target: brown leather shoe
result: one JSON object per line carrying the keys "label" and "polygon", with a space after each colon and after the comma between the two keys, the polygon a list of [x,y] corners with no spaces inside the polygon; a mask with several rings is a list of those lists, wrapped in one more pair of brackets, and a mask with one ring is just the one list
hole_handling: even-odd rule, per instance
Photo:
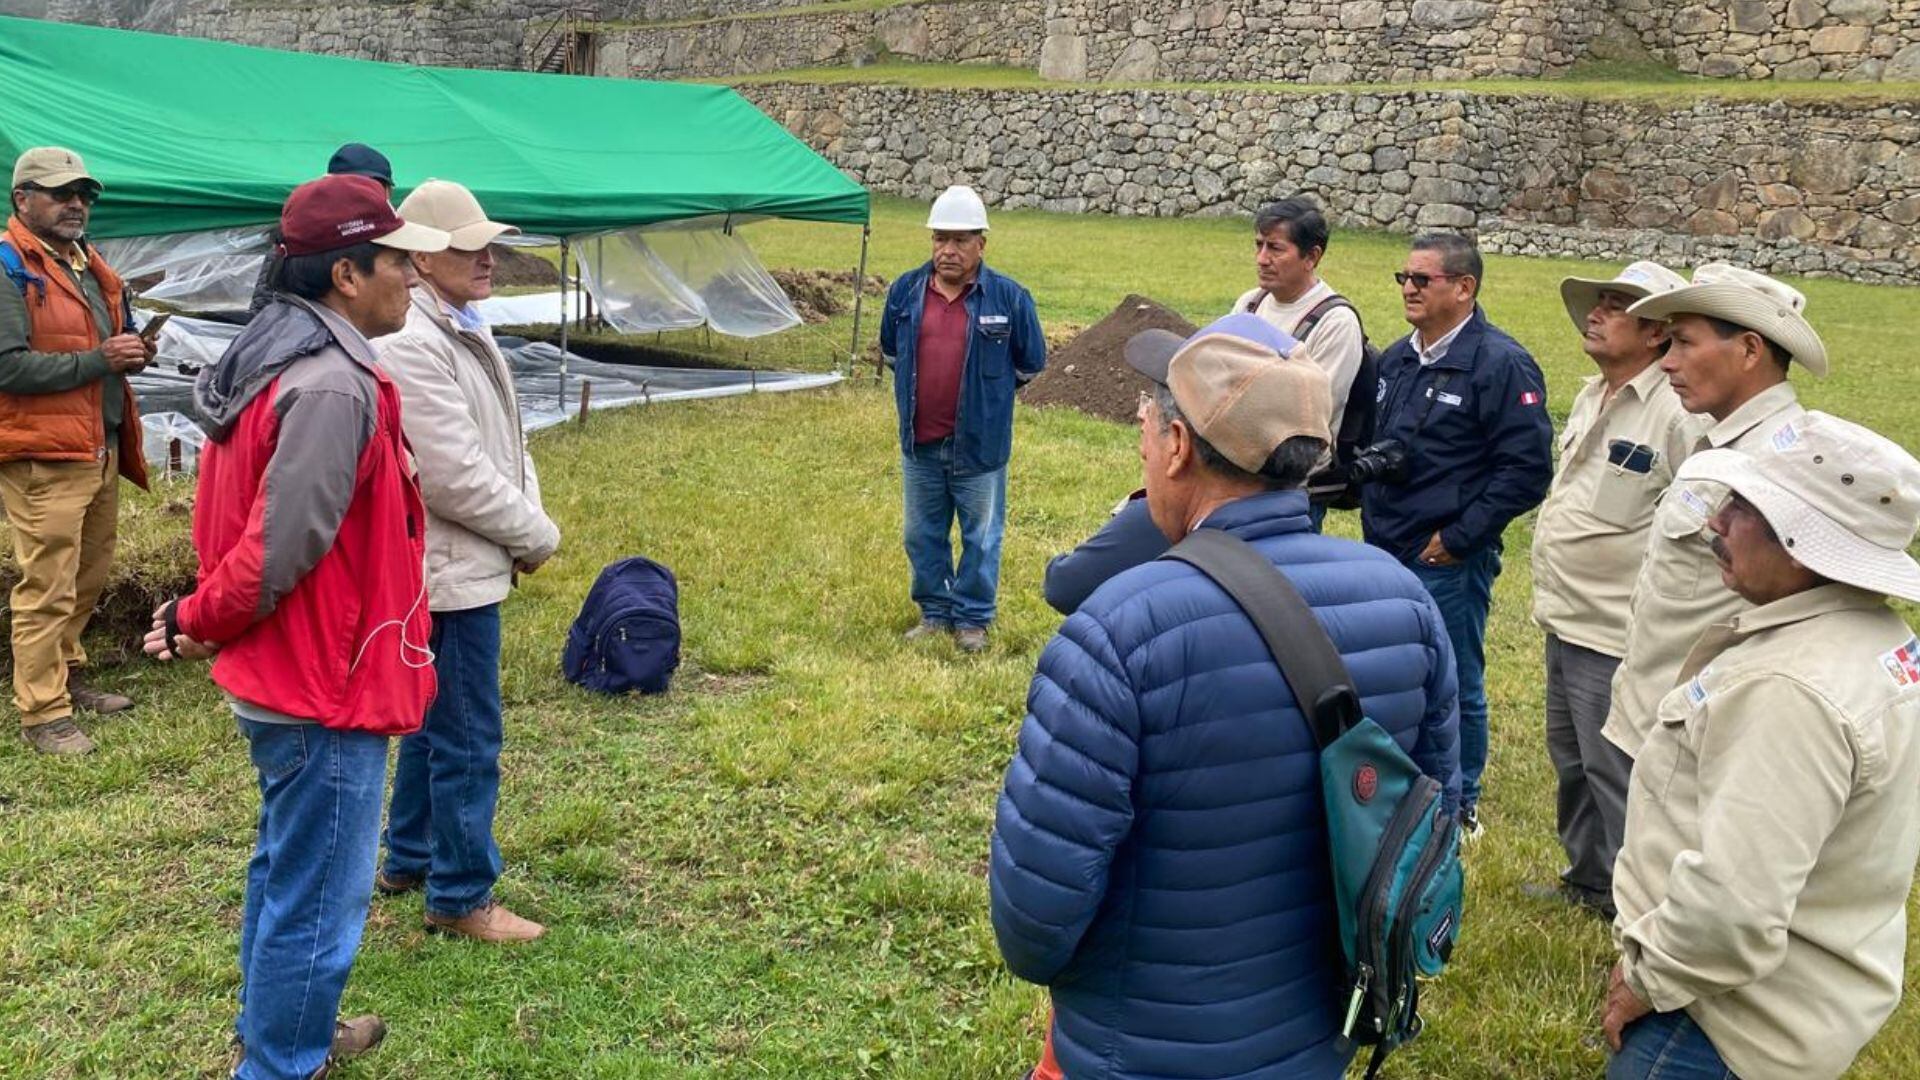
{"label": "brown leather shoe", "polygon": [[[336,1022],[327,1060],[308,1080],[318,1080],[328,1075],[333,1065],[359,1056],[370,1051],[379,1045],[387,1034],[387,1025],[377,1014],[368,1014]],[[246,1057],[246,1046],[236,1035],[232,1044],[228,1075],[237,1074]]]}
{"label": "brown leather shoe", "polygon": [[914,641],[937,637],[951,632],[952,627],[948,624],[932,620],[923,619],[920,623],[903,634],[903,640]]}
{"label": "brown leather shoe", "polygon": [[987,629],[980,627],[963,627],[955,630],[955,642],[960,651],[967,653],[978,653],[987,649],[989,641]]}
{"label": "brown leather shoe", "polygon": [[398,896],[417,891],[424,885],[424,879],[406,875],[390,874],[382,868],[377,870],[374,884],[376,892],[383,896]]}
{"label": "brown leather shoe", "polygon": [[462,936],[489,943],[517,943],[535,940],[545,933],[545,926],[519,916],[497,903],[490,901],[483,906],[457,918],[428,913],[425,918],[427,931]]}
{"label": "brown leather shoe", "polygon": [[22,735],[26,742],[36,750],[43,753],[61,756],[75,756],[88,754],[94,751],[95,745],[68,717],[48,723],[22,728]]}
{"label": "brown leather shoe", "polygon": [[124,711],[133,707],[134,701],[125,695],[99,690],[79,682],[70,677],[68,687],[69,696],[76,707],[104,715]]}

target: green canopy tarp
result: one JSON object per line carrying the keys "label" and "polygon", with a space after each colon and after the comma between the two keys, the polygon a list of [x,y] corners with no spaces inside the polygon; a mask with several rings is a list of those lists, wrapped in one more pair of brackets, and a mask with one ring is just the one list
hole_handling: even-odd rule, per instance
{"label": "green canopy tarp", "polygon": [[867,192],[733,91],[723,87],[512,72],[415,67],[262,49],[193,39],[0,16],[0,156],[6,164],[31,145],[63,145],[80,152],[106,189],[91,228],[96,237],[174,234],[273,222],[290,188],[319,174],[339,143],[358,140],[382,150],[393,163],[399,196],[429,176],[455,180],[471,187],[493,217],[535,233],[561,236],[712,215],[764,216],[858,224],[869,220]]}

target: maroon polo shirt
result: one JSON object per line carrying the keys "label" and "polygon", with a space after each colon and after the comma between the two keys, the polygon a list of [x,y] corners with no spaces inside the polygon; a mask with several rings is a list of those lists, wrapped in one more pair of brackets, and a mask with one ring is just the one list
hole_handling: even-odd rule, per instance
{"label": "maroon polo shirt", "polygon": [[970,281],[955,300],[949,301],[936,289],[930,274],[924,298],[923,310],[915,356],[915,391],[914,440],[917,445],[933,442],[952,436],[955,432],[958,401],[970,332],[966,299],[976,286]]}

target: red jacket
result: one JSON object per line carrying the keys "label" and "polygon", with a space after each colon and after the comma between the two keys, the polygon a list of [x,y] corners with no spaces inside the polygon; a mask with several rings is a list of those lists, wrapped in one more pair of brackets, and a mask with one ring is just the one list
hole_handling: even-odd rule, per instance
{"label": "red jacket", "polygon": [[425,511],[403,434],[399,392],[376,365],[370,344],[342,317],[318,305],[282,298],[265,309],[196,383],[196,403],[210,421],[209,440],[200,459],[193,534],[200,562],[197,589],[175,609],[180,633],[222,646],[213,667],[213,680],[236,699],[333,727],[395,736],[418,730],[435,691],[423,567]]}

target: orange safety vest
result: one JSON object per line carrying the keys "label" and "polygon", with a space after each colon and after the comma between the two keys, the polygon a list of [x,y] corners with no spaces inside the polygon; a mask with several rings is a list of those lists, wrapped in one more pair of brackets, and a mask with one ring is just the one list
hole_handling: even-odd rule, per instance
{"label": "orange safety vest", "polygon": [[[47,394],[0,394],[0,461],[24,459],[59,460],[99,460],[107,454],[102,408],[103,380],[95,380],[77,389]],[[103,342],[92,310],[67,269],[49,258],[44,245],[15,217],[8,218],[6,236],[28,270],[42,279],[44,286],[29,285],[24,296],[30,328],[29,347],[38,352],[61,353],[83,352],[98,348]],[[147,487],[142,428],[136,399],[130,385],[123,380],[124,406],[118,441],[120,474],[142,488]],[[101,287],[114,335],[124,331],[123,280],[90,247],[89,268]],[[13,288],[12,282],[0,282],[0,288]]]}

